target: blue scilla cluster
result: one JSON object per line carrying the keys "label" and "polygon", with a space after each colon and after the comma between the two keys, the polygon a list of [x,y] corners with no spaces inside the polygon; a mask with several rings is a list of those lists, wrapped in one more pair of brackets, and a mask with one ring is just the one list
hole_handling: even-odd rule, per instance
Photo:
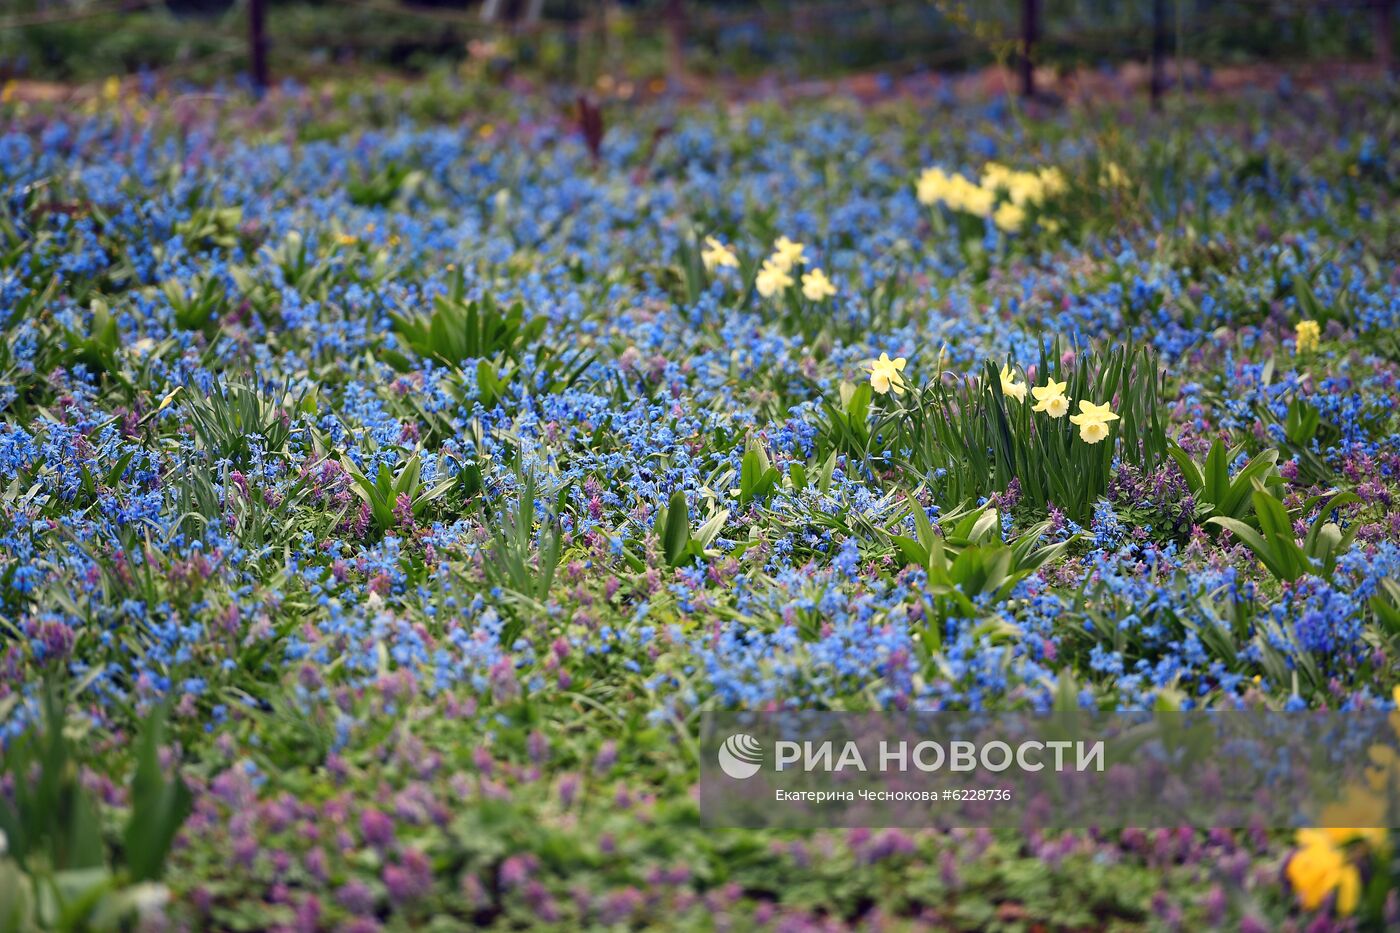
{"label": "blue scilla cluster", "polygon": [[[1400,155],[1377,134],[1394,112],[1393,88],[1331,88],[1328,99],[1253,90],[1164,126],[1143,112],[1022,114],[1002,100],[713,104],[609,102],[597,151],[548,96],[500,98],[458,82],[285,88],[261,103],[141,85],[88,101],[0,103],[0,665],[0,750],[39,725],[43,693],[56,686],[86,737],[84,779],[121,810],[131,732],[155,710],[169,720],[165,763],[187,775],[194,810],[173,851],[167,921],[176,929],[411,929],[448,916],[447,926],[837,929],[891,918],[976,929],[995,915],[939,915],[934,903],[971,904],[1025,867],[1112,880],[1003,897],[1036,925],[1142,924],[1147,915],[1268,930],[1294,908],[1278,893],[1277,839],[1125,840],[1098,833],[1004,847],[989,835],[706,837],[694,823],[694,733],[703,710],[993,710],[1219,708],[1389,710],[1400,673],[1400,278],[1394,270]],[[904,428],[939,387],[981,386],[989,363],[1035,386],[1126,347],[1153,363],[1090,400],[1124,413],[1100,451],[1104,487],[1080,510],[1025,494],[1090,475],[1048,476],[1063,461],[1022,457],[991,487],[954,495],[956,464],[1000,457]],[[1059,172],[1061,192],[1018,220],[921,202],[918,175],[929,166],[978,179],[989,164]],[[1147,461],[1126,443],[1134,400],[1150,398],[1169,454]],[[802,897],[771,896],[776,877],[806,879]],[[764,268],[791,276],[773,294]]]}

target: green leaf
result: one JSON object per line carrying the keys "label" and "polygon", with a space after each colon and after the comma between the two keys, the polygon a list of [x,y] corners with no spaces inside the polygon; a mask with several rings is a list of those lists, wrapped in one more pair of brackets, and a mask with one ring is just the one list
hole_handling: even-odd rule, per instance
{"label": "green leaf", "polygon": [[[915,502],[912,510],[915,526],[917,540],[926,552],[931,547],[935,534],[933,526],[929,519],[925,510],[919,503]],[[921,566],[926,562],[920,562]]]}
{"label": "green leaf", "polygon": [[162,773],[159,760],[159,750],[164,738],[166,710],[159,709],[149,714],[136,748],[136,770],[131,783],[131,813],[125,832],[125,855],[129,872],[134,881],[155,881],[163,874],[165,862],[176,834],[191,811],[192,797],[188,789],[178,776],[168,781]]}
{"label": "green leaf", "polygon": [[720,533],[730,513],[728,510],[723,510],[713,516],[702,525],[693,538],[692,542],[695,547],[702,551],[710,546]]}
{"label": "green leaf", "polygon": [[412,496],[416,490],[421,469],[421,458],[415,454],[408,462],[400,473],[398,478],[393,487],[394,496],[405,494]]}
{"label": "green leaf", "polygon": [[1218,504],[1224,501],[1229,493],[1229,477],[1225,446],[1218,438],[1212,445],[1208,453],[1203,471],[1204,483],[1204,498],[1210,502]]}
{"label": "green leaf", "polygon": [[927,568],[929,564],[930,551],[915,540],[903,535],[892,535],[891,540],[899,550],[906,563],[921,568]]}
{"label": "green leaf", "polygon": [[1243,522],[1235,519],[1220,517],[1215,517],[1208,520],[1207,524],[1214,524],[1230,531],[1250,548],[1258,559],[1277,579],[1284,580],[1297,579],[1291,573],[1291,565],[1284,559],[1274,554],[1269,545],[1259,533]]}
{"label": "green leaf", "polygon": [[1279,451],[1270,449],[1257,455],[1246,463],[1230,484],[1223,498],[1213,500],[1222,515],[1236,517],[1250,494],[1255,480],[1267,483],[1276,466]]}
{"label": "green leaf", "polygon": [[828,493],[832,482],[837,459],[837,453],[833,450],[826,459],[822,467],[820,476],[817,487],[819,492],[824,495]]}
{"label": "green leaf", "polygon": [[1199,495],[1204,485],[1204,479],[1202,473],[1188,453],[1175,442],[1171,441],[1168,448],[1168,453],[1177,464],[1190,492],[1194,495]]}
{"label": "green leaf", "polygon": [[675,567],[680,563],[690,539],[689,518],[688,506],[683,491],[677,489],[671,496],[666,512],[664,529],[662,533],[662,541],[663,553],[669,566]]}

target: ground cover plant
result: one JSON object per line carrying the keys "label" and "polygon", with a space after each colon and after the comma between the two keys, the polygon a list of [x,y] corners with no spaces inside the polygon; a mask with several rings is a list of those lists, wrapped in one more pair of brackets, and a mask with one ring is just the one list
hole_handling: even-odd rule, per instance
{"label": "ground cover plant", "polygon": [[764,832],[702,830],[695,798],[697,718],[706,709],[1393,708],[1400,653],[1400,273],[1400,113],[1393,86],[1261,89],[1155,117],[1135,108],[1028,113],[1002,100],[606,107],[581,134],[570,108],[445,83],[288,89],[260,103],[121,85],[81,105],[41,106],[8,94],[0,110],[0,851],[0,929],[822,929],[1377,929],[1400,921],[1392,840],[1374,831]]}

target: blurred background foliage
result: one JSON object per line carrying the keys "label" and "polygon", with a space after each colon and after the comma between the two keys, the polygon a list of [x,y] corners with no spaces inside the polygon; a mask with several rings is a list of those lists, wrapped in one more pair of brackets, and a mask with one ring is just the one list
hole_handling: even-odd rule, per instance
{"label": "blurred background foliage", "polygon": [[[304,79],[369,67],[410,73],[467,68],[557,82],[590,83],[607,74],[647,83],[673,74],[678,46],[686,74],[694,79],[745,78],[760,74],[799,79],[868,72],[891,74],[966,70],[1004,61],[1015,52],[1025,0],[987,0],[975,3],[863,0],[416,0],[264,0],[272,79]],[[248,0],[10,0],[0,5],[0,79],[81,82],[146,71],[206,82],[245,75],[248,64]],[[1330,62],[1369,59],[1377,55],[1377,31],[1387,18],[1378,10],[1390,0],[1162,0],[1173,53],[1205,67],[1275,61]],[[1034,57],[1038,65],[1066,71],[1146,60],[1152,43],[1153,0],[1039,0],[1041,32]]]}

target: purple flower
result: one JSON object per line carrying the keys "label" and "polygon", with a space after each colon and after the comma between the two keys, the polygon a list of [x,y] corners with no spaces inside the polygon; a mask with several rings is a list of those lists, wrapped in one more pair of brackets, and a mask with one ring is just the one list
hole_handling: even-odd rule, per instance
{"label": "purple flower", "polygon": [[544,762],[549,750],[548,740],[540,730],[536,729],[531,732],[527,741],[527,748],[529,756],[533,762],[540,764]]}
{"label": "purple flower", "polygon": [[616,762],[617,756],[616,742],[607,739],[601,746],[595,758],[594,769],[596,773],[603,774],[610,770]]}
{"label": "purple flower", "polygon": [[375,906],[375,898],[373,892],[364,882],[353,878],[337,890],[337,899],[344,908],[354,914],[367,914],[373,911]]}
{"label": "purple flower", "polygon": [[534,866],[533,856],[527,855],[513,855],[504,860],[500,869],[500,882],[504,887],[511,888],[520,886],[529,878]]}
{"label": "purple flower", "polygon": [[393,820],[381,811],[374,809],[367,809],[361,815],[360,822],[361,832],[366,843],[377,848],[383,849],[388,847],[394,840],[395,832]]}

